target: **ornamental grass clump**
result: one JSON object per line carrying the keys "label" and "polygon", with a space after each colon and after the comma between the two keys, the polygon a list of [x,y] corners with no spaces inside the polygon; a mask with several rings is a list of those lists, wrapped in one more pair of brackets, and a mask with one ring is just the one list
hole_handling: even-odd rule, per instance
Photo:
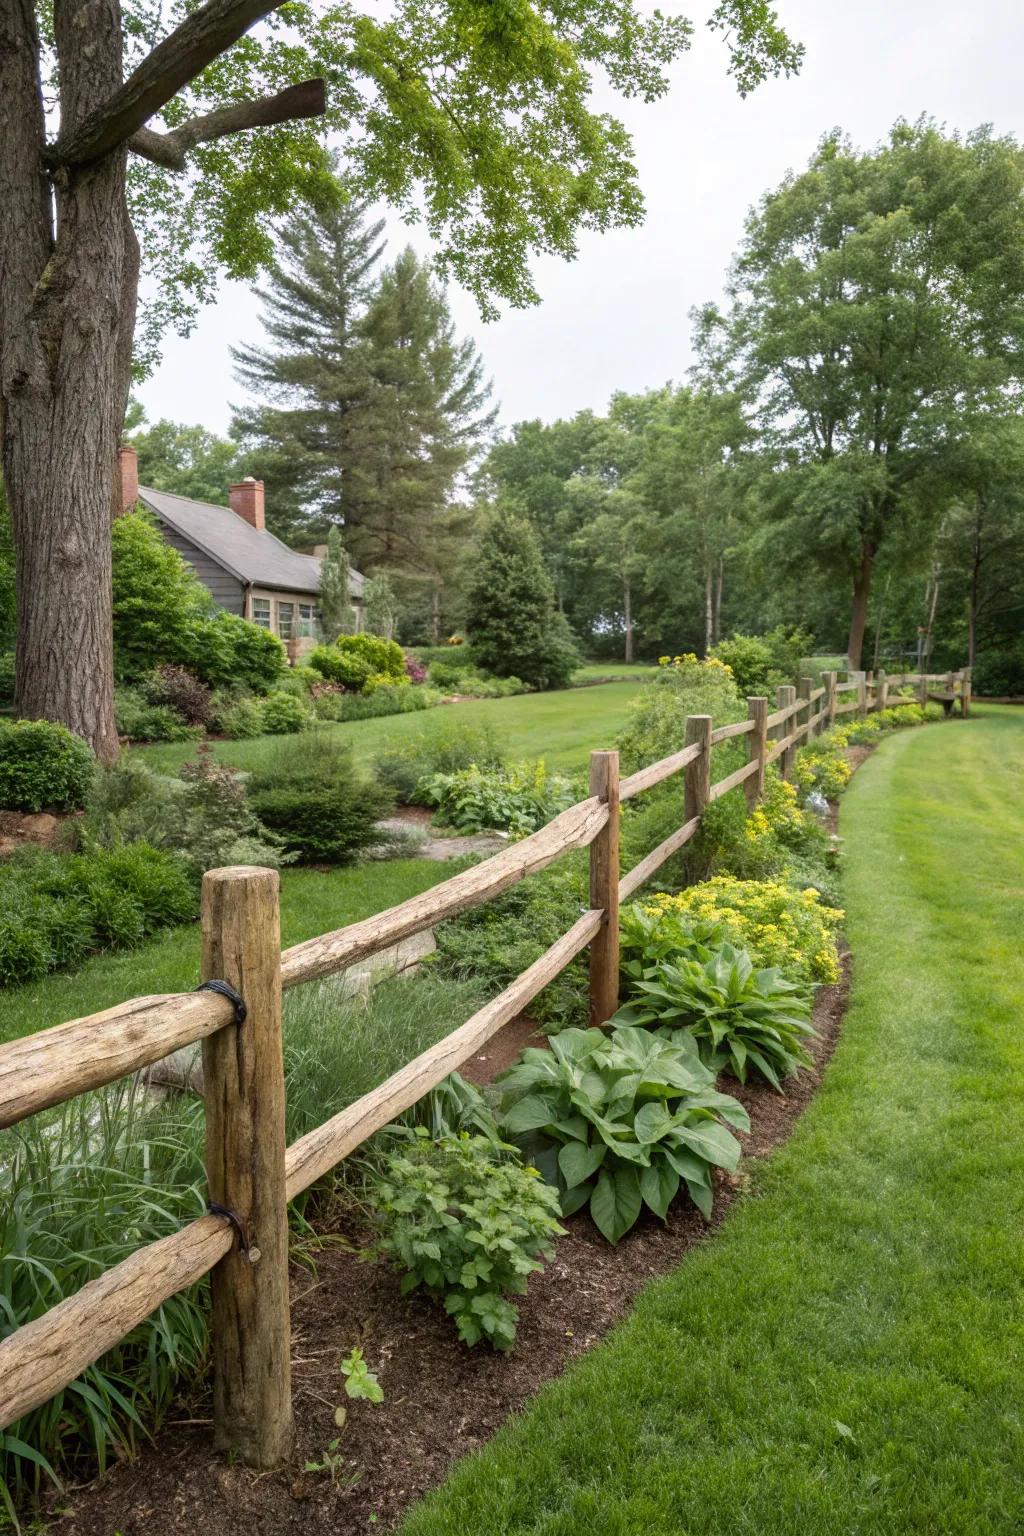
{"label": "ornamental grass clump", "polygon": [[832,984],[839,979],[837,931],[843,916],[842,910],[824,905],[816,888],[798,890],[778,880],[753,881],[722,875],[674,895],[654,895],[642,904],[650,913],[680,914],[703,923],[718,925],[729,942],[747,951],[755,967],[777,967],[789,980]]}
{"label": "ornamental grass clump", "polygon": [[597,1228],[614,1244],[634,1225],[645,1205],[663,1221],[682,1184],[704,1216],[710,1218],[713,1202],[713,1168],[735,1171],[740,1155],[739,1143],[726,1126],[749,1130],[748,1114],[737,1100],[715,1090],[713,1073],[700,1061],[695,1040],[684,1030],[649,1030],[621,1025],[610,1029],[566,1029],[552,1039],[548,1050],[527,1048],[520,1062],[498,1081],[502,1096],[500,1126],[560,1191],[562,1213],[567,1216],[587,1205]]}

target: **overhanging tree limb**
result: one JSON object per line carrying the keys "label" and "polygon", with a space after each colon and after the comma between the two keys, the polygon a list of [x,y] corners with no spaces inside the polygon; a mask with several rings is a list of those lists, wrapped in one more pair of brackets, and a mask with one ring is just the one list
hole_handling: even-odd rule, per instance
{"label": "overhanging tree limb", "polygon": [[147,128],[139,128],[128,140],[129,150],[171,170],[184,170],[187,153],[198,144],[239,132],[280,123],[320,116],[326,109],[326,87],[323,78],[314,78],[289,87],[271,97],[234,104],[186,122],[169,134],[161,134]]}
{"label": "overhanging tree limb", "polygon": [[103,105],[88,114],[69,134],[61,134],[48,149],[46,159],[51,167],[76,165],[94,161],[127,141],[185,85],[259,21],[281,7],[285,0],[208,0],[154,48],[123,85]]}

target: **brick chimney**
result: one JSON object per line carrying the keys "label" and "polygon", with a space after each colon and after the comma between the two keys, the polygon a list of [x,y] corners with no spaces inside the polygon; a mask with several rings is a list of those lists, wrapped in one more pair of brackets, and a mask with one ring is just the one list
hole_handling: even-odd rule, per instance
{"label": "brick chimney", "polygon": [[264,494],[264,482],[248,476],[244,481],[229,485],[229,503],[231,510],[256,529],[262,531],[265,527]]}
{"label": "brick chimney", "polygon": [[118,518],[135,505],[139,498],[138,466],[136,450],[130,446],[121,446],[118,452],[118,459],[114,482],[113,515]]}

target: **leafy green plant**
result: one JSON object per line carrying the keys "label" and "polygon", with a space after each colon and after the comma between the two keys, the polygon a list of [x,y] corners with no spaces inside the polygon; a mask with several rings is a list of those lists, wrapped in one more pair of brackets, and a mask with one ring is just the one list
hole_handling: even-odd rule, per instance
{"label": "leafy green plant", "polygon": [[323,721],[340,722],[381,718],[392,715],[423,710],[434,707],[442,702],[442,694],[428,687],[390,686],[377,687],[373,692],[360,694],[330,691],[326,688],[316,691],[314,701],[316,716]]}
{"label": "leafy green plant", "polygon": [[264,718],[260,700],[253,698],[242,698],[237,700],[222,702],[218,701],[213,720],[213,727],[229,739],[251,739],[264,734]]}
{"label": "leafy green plant", "polygon": [[617,1025],[685,1027],[697,1043],[702,1062],[716,1074],[726,1068],[743,1084],[751,1065],[781,1093],[781,1081],[812,1061],[802,1041],[816,1034],[810,1022],[810,997],[807,988],[785,980],[776,968],[755,970],[746,952],[725,943],[708,955],[670,959],[662,956],[630,981],[630,999],[611,1021]]}
{"label": "leafy green plant", "polygon": [[381,1248],[405,1270],[400,1287],[405,1294],[420,1286],[444,1300],[445,1310],[455,1318],[460,1338],[470,1347],[485,1338],[497,1349],[510,1349],[515,1342],[517,1311],[509,1297],[525,1293],[528,1278],[553,1254],[553,1239],[563,1232],[558,1222],[558,1196],[531,1167],[524,1166],[512,1148],[494,1144],[489,1138],[464,1134],[434,1143],[422,1127],[404,1150],[389,1157],[372,1197],[382,1231]]}
{"label": "leafy green plant", "polygon": [[437,773],[420,781],[415,795],[419,801],[436,808],[436,820],[469,834],[492,828],[507,831],[514,836],[526,835],[542,826],[560,811],[571,805],[575,798],[571,782],[562,775],[548,775],[542,759],[533,764],[523,763],[503,769],[484,769],[475,764],[451,773]]}
{"label": "leafy green plant", "polygon": [[384,1392],[375,1373],[369,1370],[361,1348],[356,1345],[340,1363],[340,1371],[345,1381],[345,1391],[347,1396],[354,1400],[364,1400],[376,1404],[384,1401]]}
{"label": "leafy green plant", "polygon": [[659,669],[639,693],[631,708],[629,725],[619,740],[623,771],[630,772],[678,751],[684,739],[685,721],[690,714],[710,714],[716,726],[740,720],[747,712],[729,669],[714,657],[701,661],[689,653],[681,656],[659,658]]}
{"label": "leafy green plant", "polygon": [[67,811],[81,808],[85,801],[94,770],[94,757],[87,744],[61,725],[44,720],[0,721],[0,809],[33,812],[44,810]]}
{"label": "leafy green plant", "polygon": [[197,739],[203,733],[198,726],[189,725],[171,705],[152,703],[140,687],[123,685],[115,688],[114,699],[115,724],[118,734],[132,742],[159,742]]}
{"label": "leafy green plant", "polygon": [[93,950],[136,946],[158,928],[191,920],[197,914],[196,888],[179,859],[140,842],[109,849],[93,848],[72,857],[28,847],[0,866],[0,986],[38,979],[49,971],[74,965]]}
{"label": "leafy green plant", "polygon": [[363,691],[372,678],[379,678],[383,686],[404,687],[409,685],[404,652],[398,643],[367,632],[340,635],[332,645],[320,645],[310,655],[309,664],[327,680],[340,683],[356,692]]}
{"label": "leafy green plant", "polygon": [[549,1050],[526,1049],[521,1062],[500,1079],[502,1102],[501,1127],[560,1189],[564,1216],[588,1205],[592,1219],[609,1242],[616,1243],[636,1222],[645,1204],[663,1220],[682,1183],[704,1216],[709,1218],[713,1205],[712,1167],[736,1170],[740,1145],[723,1122],[748,1130],[748,1114],[737,1100],[714,1090],[714,1075],[700,1060],[695,1040],[685,1030],[649,1030],[621,1025],[609,1031],[569,1029],[552,1038]]}
{"label": "leafy green plant", "polygon": [[388,745],[373,759],[373,776],[375,781],[386,786],[400,803],[416,803],[418,787],[422,781],[438,773],[453,773],[475,764],[484,769],[498,768],[505,762],[505,749],[490,724],[474,725],[452,720],[433,730],[422,729],[418,734]]}

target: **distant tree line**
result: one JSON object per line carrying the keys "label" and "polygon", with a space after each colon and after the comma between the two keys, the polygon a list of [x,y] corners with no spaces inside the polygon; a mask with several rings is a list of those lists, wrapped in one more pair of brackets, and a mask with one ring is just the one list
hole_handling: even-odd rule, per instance
{"label": "distant tree line", "polygon": [[264,297],[268,345],[238,349],[239,377],[252,398],[237,410],[230,443],[165,423],[135,433],[143,481],[197,495],[244,472],[266,479],[270,525],[292,543],[321,541],[334,526],[355,566],[388,582],[396,602],[386,621],[406,641],[435,640],[464,625],[480,595],[480,557],[511,519],[525,570],[530,539],[558,612],[588,652],[628,659],[710,649],[727,637],[800,624],[821,649],[866,666],[928,658],[933,670],[970,661],[990,692],[1024,691],[1024,424],[1017,403],[1024,372],[1024,161],[1016,142],[981,130],[962,139],[927,122],[897,124],[883,146],[866,154],[835,133],[823,139],[805,172],[790,176],[752,211],[730,275],[727,302],[694,315],[698,362],[687,382],[613,397],[604,416],[588,410],[557,422],[521,421],[496,442],[481,361],[471,343],[457,340],[442,289],[409,250],[383,268],[379,229],[359,206],[339,204],[290,224]]}

